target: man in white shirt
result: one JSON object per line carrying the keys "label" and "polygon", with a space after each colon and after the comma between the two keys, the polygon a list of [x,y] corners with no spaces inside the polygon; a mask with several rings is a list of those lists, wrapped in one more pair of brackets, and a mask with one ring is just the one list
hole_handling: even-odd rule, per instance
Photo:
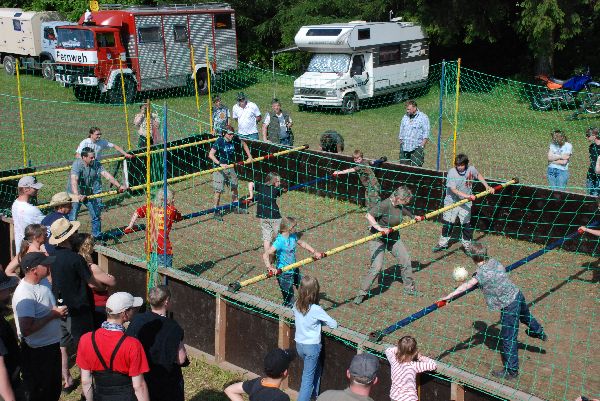
{"label": "man in white shirt", "polygon": [[21,243],[24,237],[24,229],[30,224],[40,224],[44,216],[38,208],[30,203],[31,198],[36,197],[39,189],[44,185],[38,182],[34,176],[23,176],[18,183],[18,198],[13,202],[11,210],[13,220],[13,224],[15,245],[15,253],[19,252],[21,247]]}
{"label": "man in white shirt", "polygon": [[46,278],[49,273],[50,266],[55,260],[55,256],[47,256],[41,252],[30,252],[23,257],[20,263],[25,275],[15,290],[12,300],[13,309],[18,336],[21,338],[22,374],[28,400],[51,401],[58,401],[61,393],[61,358],[59,344],[61,336],[60,318],[66,317],[68,312],[66,306],[56,306],[56,301],[50,289],[50,284]]}
{"label": "man in white shirt", "polygon": [[260,111],[258,107],[255,103],[247,101],[246,96],[243,92],[239,92],[237,97],[238,103],[232,107],[232,117],[237,123],[238,127],[238,136],[244,140],[250,139],[251,140],[259,140],[257,125],[262,119]]}
{"label": "man in white shirt", "polygon": [[86,147],[92,148],[95,152],[97,160],[101,160],[102,156],[101,155],[102,151],[107,148],[113,148],[124,156],[125,158],[130,159],[134,157],[133,155],[126,152],[120,147],[104,139],[101,139],[102,133],[99,127],[90,127],[88,138],[82,140],[76,150],[76,157],[81,159],[81,150]]}

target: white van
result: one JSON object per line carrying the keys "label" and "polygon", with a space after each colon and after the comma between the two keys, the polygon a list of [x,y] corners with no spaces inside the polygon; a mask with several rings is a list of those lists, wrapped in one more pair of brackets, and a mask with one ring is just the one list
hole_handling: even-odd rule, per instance
{"label": "white van", "polygon": [[313,106],[341,108],[346,113],[357,111],[361,100],[383,95],[393,94],[395,102],[405,98],[407,90],[426,85],[429,69],[429,55],[428,42],[420,26],[405,22],[374,22],[355,21],[347,23],[303,26],[294,37],[298,49],[314,53],[305,73],[294,81],[294,90],[293,103],[298,104],[300,110]]}

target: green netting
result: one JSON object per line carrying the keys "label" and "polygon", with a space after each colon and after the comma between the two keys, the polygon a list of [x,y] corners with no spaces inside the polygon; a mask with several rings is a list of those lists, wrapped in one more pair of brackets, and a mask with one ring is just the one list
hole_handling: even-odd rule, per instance
{"label": "green netting", "polygon": [[[319,108],[300,110],[291,102],[295,78],[244,65],[213,80],[212,93],[220,93],[224,104],[231,109],[240,90],[265,113],[271,110],[271,98],[276,97],[293,118],[294,146],[308,144],[311,149],[320,149],[322,133],[332,129],[344,137],[346,155],[359,148],[369,160],[385,156],[392,162],[399,160],[398,127],[405,110],[403,100],[414,97],[431,122],[431,141],[425,149],[425,165],[430,171],[406,169],[399,173],[391,164],[374,168],[385,198],[400,185],[408,185],[415,195],[410,204],[419,215],[441,208],[444,186],[435,171],[439,160],[440,170],[447,171],[453,163],[453,131],[457,130],[457,152],[468,154],[472,163],[490,182],[499,183],[518,175],[522,183],[480,201],[474,213],[475,239],[486,243],[491,254],[507,266],[535,252],[595,218],[595,202],[564,193],[547,191],[547,156],[551,131],[562,128],[575,148],[570,161],[568,190],[584,194],[589,163],[585,130],[598,122],[595,114],[584,112],[585,93],[580,93],[570,102],[552,104],[551,110],[538,110],[540,96],[547,96],[548,88],[502,79],[461,67],[458,116],[455,112],[458,63],[449,62],[430,66],[427,86],[359,102],[359,110],[349,115],[337,109]],[[20,75],[27,161],[37,170],[38,179],[45,184],[37,202],[44,205],[55,192],[63,191],[69,170],[40,175],[39,170],[70,164],[77,145],[91,126],[101,127],[104,138],[137,155],[126,162],[128,175],[124,176],[124,160],[111,161],[105,166],[120,183],[127,179],[135,191],[103,197],[102,229],[107,246],[146,261],[145,226],[124,235],[123,230],[136,210],[146,204],[146,149],[138,149],[138,129],[133,122],[147,94],[160,121],[158,131],[162,136],[166,111],[168,188],[175,193],[174,206],[187,218],[172,225],[173,269],[225,285],[244,281],[265,272],[261,231],[254,204],[242,204],[238,215],[238,204],[224,209],[223,221],[214,218],[214,193],[209,154],[211,139],[208,95],[198,97],[187,88],[148,92],[127,106],[127,118],[122,104],[113,104],[100,97],[89,103],[77,101],[72,90],[23,71]],[[539,257],[511,273],[511,279],[521,288],[536,318],[543,324],[551,339],[544,343],[526,336],[523,328],[519,337],[520,377],[508,385],[544,399],[574,399],[579,394],[598,393],[598,360],[593,353],[600,337],[595,323],[598,307],[598,270],[594,238],[579,237],[565,241],[565,247]],[[356,246],[300,268],[302,273],[316,276],[321,283],[321,304],[345,327],[366,334],[381,329],[430,305],[457,286],[451,275],[455,266],[466,266],[471,273],[475,267],[457,243],[445,254],[431,253],[441,231],[440,221],[429,219],[402,229],[401,236],[409,251],[417,287],[424,295],[423,299],[405,296],[397,262],[388,252],[384,257],[384,270],[360,306],[351,305],[370,264],[368,245]],[[300,150],[237,167],[240,199],[245,199],[248,182],[264,183],[269,172],[278,172],[287,186],[306,185],[284,194],[278,202],[283,215],[295,217],[304,240],[322,252],[370,235],[365,217],[364,190],[355,173],[333,178],[331,172],[355,166],[330,154]],[[405,334],[415,335],[423,353],[488,379],[490,370],[501,367],[499,313],[488,311],[482,296],[477,291],[385,337],[392,344]],[[23,167],[20,118],[15,77],[0,75],[1,97],[0,135],[4,138],[0,161],[3,171]],[[282,297],[275,277],[242,288],[266,302],[252,307],[259,314],[267,303],[281,304]],[[162,143],[153,144],[150,168],[153,200],[164,184]],[[251,143],[252,157],[257,158],[289,148]],[[91,230],[89,215],[84,207],[80,215],[83,230]],[[219,205],[227,205],[234,200],[226,187]],[[437,150],[440,105],[442,126],[439,157]],[[10,205],[12,194],[6,186],[4,201]],[[298,248],[298,260],[311,255]],[[103,191],[115,190],[104,181]],[[158,264],[151,258],[153,272]],[[147,224],[142,217],[136,223]]]}

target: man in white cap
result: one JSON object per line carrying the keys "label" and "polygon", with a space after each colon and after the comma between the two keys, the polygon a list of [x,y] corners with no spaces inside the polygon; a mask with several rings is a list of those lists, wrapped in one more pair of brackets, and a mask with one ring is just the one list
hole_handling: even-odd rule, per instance
{"label": "man in white cap", "polygon": [[50,236],[50,227],[55,221],[61,218],[68,218],[72,208],[72,202],[75,201],[74,197],[65,192],[59,192],[54,195],[48,205],[49,208],[54,208],[54,211],[45,216],[41,223],[44,226],[48,228],[48,238],[46,239],[45,246],[46,251],[49,255],[53,255],[55,250],[54,245],[51,245],[48,240]]}
{"label": "man in white cap", "polygon": [[28,401],[53,401],[59,399],[61,392],[61,361],[59,345],[61,335],[59,319],[66,317],[68,310],[65,306],[56,306],[56,301],[50,289],[50,285],[46,278],[49,274],[51,265],[57,259],[53,256],[47,256],[41,252],[30,252],[21,258],[20,267],[26,274],[15,290],[12,300],[13,311],[18,335],[21,339],[22,373],[24,385]]}
{"label": "man in white cap", "polygon": [[150,401],[148,391],[143,374],[149,371],[148,363],[141,342],[135,338],[127,336],[123,325],[131,319],[136,309],[142,305],[143,301],[141,297],[134,297],[130,294],[125,292],[117,292],[109,297],[106,304],[107,319],[98,330],[86,334],[82,337],[78,347],[76,363],[81,369],[81,379],[83,394],[87,400],[100,399],[109,395],[113,396],[118,395],[114,400],[132,400],[136,397],[138,401]]}
{"label": "man in white cap", "polygon": [[30,224],[40,224],[44,216],[38,207],[34,206],[30,202],[32,198],[37,196],[38,190],[42,188],[43,184],[37,182],[36,178],[32,176],[23,176],[18,183],[18,196],[12,205],[11,212],[12,212],[15,246],[15,253],[20,252],[21,243],[24,237],[24,229]]}

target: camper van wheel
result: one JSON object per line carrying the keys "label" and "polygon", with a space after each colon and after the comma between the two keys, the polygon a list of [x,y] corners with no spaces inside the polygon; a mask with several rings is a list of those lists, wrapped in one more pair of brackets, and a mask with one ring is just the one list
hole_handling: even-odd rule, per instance
{"label": "camper van wheel", "polygon": [[4,57],[3,62],[4,68],[7,74],[11,75],[15,75],[16,71],[16,62],[14,57],[12,56],[8,55]]}
{"label": "camper van wheel", "polygon": [[44,60],[42,63],[42,74],[45,79],[53,81],[55,78],[55,70],[54,65],[51,60],[47,59],[49,60]]}
{"label": "camper van wheel", "polygon": [[346,94],[343,98],[341,109],[343,113],[347,114],[351,114],[357,111],[358,109],[358,100],[355,93],[350,93]]}

